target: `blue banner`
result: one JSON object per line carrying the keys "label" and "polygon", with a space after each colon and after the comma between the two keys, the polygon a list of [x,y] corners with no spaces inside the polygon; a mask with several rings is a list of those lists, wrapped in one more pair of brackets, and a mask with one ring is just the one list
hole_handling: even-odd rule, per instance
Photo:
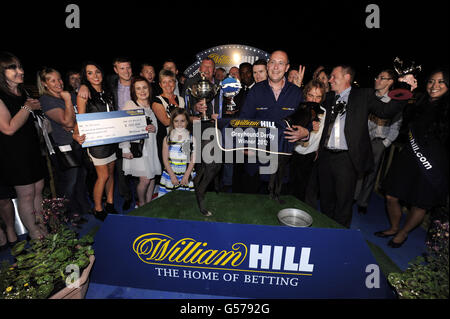
{"label": "blue banner", "polygon": [[103,284],[187,293],[252,298],[393,298],[392,294],[384,277],[359,231],[343,229],[297,228],[281,226],[267,226],[179,220],[117,215],[109,215],[96,235],[95,242],[96,261],[91,276],[92,282]]}

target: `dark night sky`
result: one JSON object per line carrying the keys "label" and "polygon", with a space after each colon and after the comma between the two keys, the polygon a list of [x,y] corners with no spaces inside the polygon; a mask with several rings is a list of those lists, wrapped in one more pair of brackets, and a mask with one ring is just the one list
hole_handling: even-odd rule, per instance
{"label": "dark night sky", "polygon": [[[337,63],[348,63],[354,65],[361,78],[372,77],[379,67],[392,67],[392,60],[398,55],[405,59],[411,59],[422,65],[426,72],[439,65],[448,66],[448,1],[313,1],[312,5],[304,1],[273,1],[268,3],[239,1],[210,1],[206,7],[197,1],[195,6],[169,1],[124,1],[120,4],[110,1],[46,1],[1,3],[0,22],[2,32],[0,50],[11,51],[23,61],[28,81],[34,80],[34,72],[42,66],[52,66],[63,72],[70,68],[79,69],[82,61],[93,60],[103,65],[106,72],[112,72],[111,61],[115,56],[127,56],[131,58],[135,71],[143,60],[149,61],[159,68],[166,57],[177,61],[180,72],[195,62],[195,55],[200,51],[222,44],[245,44],[270,52],[276,49],[282,49],[288,52],[292,64],[303,64],[307,66],[307,77],[319,63],[330,67]],[[80,29],[66,29],[65,22],[67,15],[65,8],[70,3],[79,4],[81,21]],[[381,29],[368,29],[364,24],[369,13],[364,12],[369,3],[376,3],[380,9]]]}

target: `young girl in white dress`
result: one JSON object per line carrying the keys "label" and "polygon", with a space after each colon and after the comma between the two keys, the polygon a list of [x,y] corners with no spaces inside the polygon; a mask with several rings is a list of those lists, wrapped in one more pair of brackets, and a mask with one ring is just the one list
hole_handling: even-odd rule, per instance
{"label": "young girl in white dress", "polygon": [[170,126],[168,135],[164,138],[162,154],[164,170],[161,176],[158,198],[173,190],[177,190],[194,191],[193,179],[196,175],[193,171],[195,162],[194,151],[195,145],[195,141],[187,128],[189,121],[189,115],[185,109],[176,107],[171,113]]}
{"label": "young girl in white dress", "polygon": [[144,109],[147,119],[148,124],[146,128],[148,132],[148,138],[144,139],[143,150],[143,156],[138,158],[133,158],[130,148],[132,143],[140,141],[129,141],[120,143],[119,146],[122,150],[123,158],[123,170],[125,175],[131,175],[139,178],[139,182],[137,186],[138,206],[144,205],[152,200],[155,184],[155,176],[161,174],[161,165],[158,156],[156,137],[158,127],[156,118],[151,108],[151,89],[150,85],[146,79],[142,77],[137,77],[132,80],[130,89],[130,93],[132,100],[126,102],[123,110],[132,109]]}

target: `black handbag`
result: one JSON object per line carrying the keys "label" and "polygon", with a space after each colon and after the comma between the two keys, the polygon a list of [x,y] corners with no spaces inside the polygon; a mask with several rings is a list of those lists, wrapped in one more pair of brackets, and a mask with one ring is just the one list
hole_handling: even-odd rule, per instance
{"label": "black handbag", "polygon": [[54,146],[55,154],[56,152],[56,157],[61,168],[64,170],[81,166],[81,164],[79,160],[75,155],[73,150],[67,151],[61,151],[58,146]]}
{"label": "black handbag", "polygon": [[130,145],[131,145],[130,148],[132,155],[133,153],[133,158],[139,158],[143,156],[143,149],[144,141],[143,139],[138,142],[139,143],[133,142],[135,143],[131,142]]}

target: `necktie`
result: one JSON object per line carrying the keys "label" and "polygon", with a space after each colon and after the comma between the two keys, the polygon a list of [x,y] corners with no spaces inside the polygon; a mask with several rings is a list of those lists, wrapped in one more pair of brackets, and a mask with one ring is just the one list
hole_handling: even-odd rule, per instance
{"label": "necktie", "polygon": [[334,123],[336,119],[338,112],[335,111],[335,108],[337,100],[340,98],[340,95],[335,95],[332,108],[331,110],[329,126],[328,127],[327,133],[325,141],[325,148],[328,144],[329,138],[331,134],[332,128],[333,130]]}

